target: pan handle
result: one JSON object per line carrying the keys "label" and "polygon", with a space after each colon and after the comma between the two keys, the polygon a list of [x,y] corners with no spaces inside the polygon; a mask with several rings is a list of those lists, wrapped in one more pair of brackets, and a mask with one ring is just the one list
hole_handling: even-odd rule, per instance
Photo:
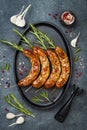
{"label": "pan handle", "polygon": [[60,122],[63,122],[67,116],[71,106],[72,102],[72,101],[77,94],[79,89],[79,87],[76,87],[76,88],[73,92],[70,97],[67,101],[56,114],[55,117],[56,120]]}

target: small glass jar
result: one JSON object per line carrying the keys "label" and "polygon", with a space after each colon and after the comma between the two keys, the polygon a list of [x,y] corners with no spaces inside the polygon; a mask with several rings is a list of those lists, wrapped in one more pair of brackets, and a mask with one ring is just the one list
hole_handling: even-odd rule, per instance
{"label": "small glass jar", "polygon": [[76,19],[74,14],[70,11],[64,11],[61,15],[60,17],[62,24],[69,26],[73,24],[74,23]]}

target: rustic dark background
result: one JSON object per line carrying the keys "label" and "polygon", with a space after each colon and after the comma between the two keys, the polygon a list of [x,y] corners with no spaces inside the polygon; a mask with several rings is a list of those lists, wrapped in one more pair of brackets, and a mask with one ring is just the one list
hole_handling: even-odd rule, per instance
{"label": "rustic dark background", "polygon": [[[26,17],[27,24],[25,28],[17,28],[22,32],[24,31],[30,22],[47,21],[49,21],[56,24],[56,25],[60,26],[69,42],[80,32],[81,34],[78,41],[78,45],[81,49],[82,50],[78,53],[79,57],[78,61],[75,64],[74,62],[74,66],[71,84],[75,83],[76,85],[85,90],[83,95],[76,97],[73,103],[68,116],[64,123],[60,123],[55,120],[54,117],[55,114],[60,108],[67,99],[70,93],[71,89],[68,90],[67,93],[60,103],[55,106],[54,108],[47,110],[39,110],[34,108],[27,103],[20,94],[16,85],[14,77],[15,77],[13,68],[14,66],[14,62],[15,50],[12,49],[7,46],[0,44],[0,130],[8,130],[12,129],[21,130],[27,129],[36,130],[60,130],[58,129],[65,130],[86,130],[87,128],[87,0],[77,0],[79,1],[73,0],[4,0],[0,0],[0,39],[6,39],[17,42],[18,44],[19,38],[13,33],[12,28],[16,27],[10,23],[10,17],[13,15],[18,13],[23,5],[27,6],[30,2],[33,5],[27,14]],[[15,119],[11,120],[6,120],[5,116],[7,112],[7,108],[10,112],[17,113],[19,112],[17,111],[6,103],[4,99],[4,96],[12,92],[13,92],[17,97],[27,108],[31,109],[36,116],[36,118],[34,119],[30,117],[26,117],[26,122],[22,125],[15,126],[11,128],[8,128],[8,125],[15,121]],[[60,22],[60,14],[65,10],[70,10],[75,14],[76,18],[76,22],[73,26],[68,28],[68,27],[63,26]],[[10,68],[8,72],[3,72],[2,70],[2,66],[5,66],[6,63],[10,63]],[[7,80],[9,84],[10,82],[10,87],[6,89],[6,82]],[[75,49],[71,47],[74,58],[74,51]],[[56,18],[55,19],[54,15],[57,14]]]}

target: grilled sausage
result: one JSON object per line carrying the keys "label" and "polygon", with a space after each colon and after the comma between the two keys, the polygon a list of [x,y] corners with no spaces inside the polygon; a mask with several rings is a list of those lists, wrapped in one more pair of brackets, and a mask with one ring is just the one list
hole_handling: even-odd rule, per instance
{"label": "grilled sausage", "polygon": [[32,83],[32,86],[35,88],[40,88],[43,84],[44,86],[44,84],[46,81],[50,73],[50,66],[49,61],[44,51],[39,47],[35,46],[33,49],[33,52],[39,57],[41,64],[41,70],[40,74],[36,80]]}
{"label": "grilled sausage", "polygon": [[65,86],[65,84],[67,81],[69,77],[70,73],[70,65],[68,57],[64,51],[59,47],[57,46],[55,49],[56,52],[60,60],[61,64],[62,71],[60,77],[56,83],[56,87],[59,88],[61,88],[64,84]]}
{"label": "grilled sausage", "polygon": [[58,57],[54,51],[55,50],[47,50],[47,54],[51,63],[52,67],[52,71],[49,77],[44,85],[45,88],[52,88],[56,83],[60,75],[61,71],[61,67],[60,62]]}
{"label": "grilled sausage", "polygon": [[18,82],[18,85],[22,87],[27,86],[29,86],[37,77],[40,71],[40,62],[37,56],[35,56],[35,54],[30,50],[24,50],[23,53],[24,56],[28,58],[29,58],[30,61],[32,65],[32,67],[28,75],[23,79]]}

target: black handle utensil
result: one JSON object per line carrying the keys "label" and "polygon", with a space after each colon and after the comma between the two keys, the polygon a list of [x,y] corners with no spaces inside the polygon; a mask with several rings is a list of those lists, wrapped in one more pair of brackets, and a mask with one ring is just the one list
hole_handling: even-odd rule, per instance
{"label": "black handle utensil", "polygon": [[83,91],[83,89],[81,89],[78,87],[74,86],[73,92],[72,93],[70,97],[66,102],[56,114],[55,117],[56,120],[60,122],[64,122],[64,121],[67,116],[71,106],[73,100],[75,96],[82,93]]}

